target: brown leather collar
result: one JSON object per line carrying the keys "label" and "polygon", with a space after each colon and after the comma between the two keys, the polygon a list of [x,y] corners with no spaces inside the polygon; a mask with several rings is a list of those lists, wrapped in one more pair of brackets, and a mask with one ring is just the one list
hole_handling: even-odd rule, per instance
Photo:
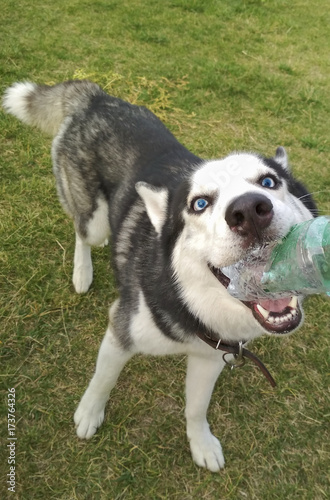
{"label": "brown leather collar", "polygon": [[[197,331],[197,336],[213,348],[217,350],[225,351],[225,354],[223,356],[224,361],[233,368],[243,366],[245,362],[245,357],[253,361],[259,368],[263,374],[274,388],[276,383],[272,376],[260,359],[247,349],[243,347],[244,342],[239,342],[236,344],[232,344],[226,343],[221,340],[215,340],[203,333]],[[225,357],[227,353],[233,354],[234,358],[227,361]]]}

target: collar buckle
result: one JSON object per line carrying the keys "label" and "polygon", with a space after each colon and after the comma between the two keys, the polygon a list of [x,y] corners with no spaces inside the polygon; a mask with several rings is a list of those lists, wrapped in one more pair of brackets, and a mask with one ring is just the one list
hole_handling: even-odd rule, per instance
{"label": "collar buckle", "polygon": [[[223,359],[228,366],[230,366],[231,369],[244,367],[243,366],[245,365],[245,360],[243,352],[243,343],[241,340],[238,345],[238,353],[232,355],[228,358],[229,353],[224,353],[223,355]],[[226,358],[227,355],[227,360]]]}

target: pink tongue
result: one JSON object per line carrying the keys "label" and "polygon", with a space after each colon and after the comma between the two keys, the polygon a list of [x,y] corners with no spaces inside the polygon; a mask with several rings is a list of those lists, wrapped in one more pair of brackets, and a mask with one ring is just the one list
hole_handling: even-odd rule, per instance
{"label": "pink tongue", "polygon": [[289,298],[285,298],[276,300],[260,300],[259,304],[265,309],[272,312],[281,312],[288,306],[291,301],[292,297],[287,297]]}

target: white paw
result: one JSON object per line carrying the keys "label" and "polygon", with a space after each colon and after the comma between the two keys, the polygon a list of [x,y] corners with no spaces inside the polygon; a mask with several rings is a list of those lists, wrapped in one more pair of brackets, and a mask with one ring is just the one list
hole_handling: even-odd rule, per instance
{"label": "white paw", "polygon": [[223,454],[221,445],[218,439],[209,432],[205,435],[197,439],[190,439],[190,447],[192,455],[193,460],[198,466],[206,468],[213,472],[217,472],[224,467],[225,462]]}
{"label": "white paw", "polygon": [[88,290],[93,280],[93,268],[91,264],[86,266],[75,266],[72,279],[74,287],[77,293],[86,293]]}
{"label": "white paw", "polygon": [[104,404],[96,401],[93,402],[92,400],[88,401],[88,400],[84,395],[74,415],[74,420],[76,427],[76,432],[79,438],[84,439],[90,439],[95,433],[102,423],[104,419]]}

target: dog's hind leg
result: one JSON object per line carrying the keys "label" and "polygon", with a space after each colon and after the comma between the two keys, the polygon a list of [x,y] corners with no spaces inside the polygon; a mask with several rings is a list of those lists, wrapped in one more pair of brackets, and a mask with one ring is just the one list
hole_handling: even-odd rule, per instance
{"label": "dog's hind leg", "polygon": [[76,236],[74,258],[74,264],[73,275],[72,279],[74,287],[77,293],[83,293],[87,292],[92,282],[93,278],[93,268],[91,254],[91,246],[86,243],[80,236],[76,231]]}
{"label": "dog's hind leg", "polygon": [[[76,238],[74,258],[73,283],[75,289],[77,293],[83,293],[87,292],[93,280],[93,268],[91,254],[91,246],[103,246],[108,243],[108,238],[110,234],[110,228],[108,218],[108,205],[104,198],[99,197],[97,201],[97,208],[89,219],[83,223],[84,218],[80,216],[75,220],[76,232]],[[80,235],[84,232],[84,236]]]}
{"label": "dog's hind leg", "polygon": [[189,355],[188,362],[186,384],[186,410],[187,434],[190,444],[191,451],[194,462],[200,466],[215,472],[224,467],[224,459],[220,443],[216,437],[212,435],[206,417],[207,411],[215,383],[219,375],[223,368],[224,364],[221,356],[212,358]]}
{"label": "dog's hind leg", "polygon": [[123,349],[119,344],[112,330],[112,326],[110,324],[101,344],[96,365],[96,370],[87,389],[84,394],[75,413],[74,418],[78,437],[85,439],[91,438],[102,423],[104,418],[104,410],[111,391],[115,385],[120,373],[127,361],[131,358],[133,353]]}

